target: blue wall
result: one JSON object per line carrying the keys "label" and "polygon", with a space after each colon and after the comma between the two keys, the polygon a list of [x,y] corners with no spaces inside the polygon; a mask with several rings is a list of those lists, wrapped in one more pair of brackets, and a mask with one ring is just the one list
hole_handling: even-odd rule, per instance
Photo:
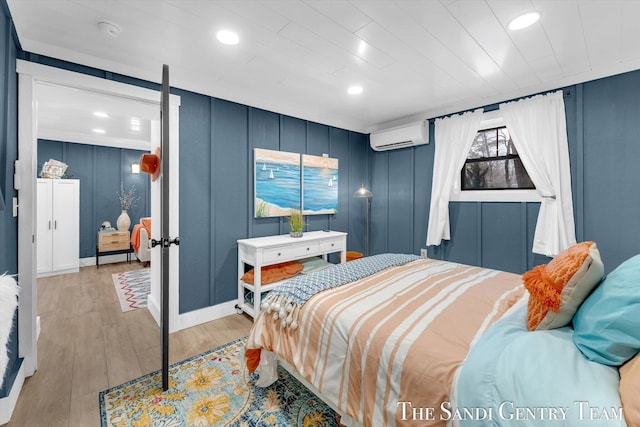
{"label": "blue wall", "polygon": [[[611,271],[624,260],[640,252],[640,169],[637,164],[640,157],[640,101],[640,70],[564,88],[564,93],[577,241],[592,240],[597,243],[607,271]],[[380,153],[371,153],[370,160],[372,187],[372,253],[394,251],[418,253],[425,245],[435,143],[427,145]],[[450,207],[451,240],[429,250],[429,257],[521,273],[539,264],[548,262],[548,258],[530,253],[540,203],[507,203],[451,202]],[[431,125],[431,141],[433,141],[433,125]],[[488,105],[487,110],[496,108]]]}
{"label": "blue wall", "polygon": [[148,174],[131,174],[131,163],[139,160],[144,151],[99,146],[46,140],[38,140],[38,165],[39,171],[46,160],[55,159],[70,165],[65,174],[72,178],[80,180],[80,258],[94,257],[97,240],[97,231],[104,220],[110,221],[113,227],[116,227],[116,221],[121,212],[117,193],[122,183],[126,192],[134,185],[139,199],[134,207],[128,211],[131,221],[131,231],[140,218],[150,216],[150,184]]}
{"label": "blue wall", "polygon": [[348,232],[348,249],[363,251],[364,243],[363,203],[351,196],[366,179],[366,163],[368,148],[368,136],[189,92],[176,90],[181,97],[180,128],[180,313],[186,312],[237,299],[237,239],[287,233],[289,228],[285,220],[278,218],[253,219],[253,148],[261,148],[319,155],[324,153],[339,159],[340,177],[338,212],[334,215],[306,216],[309,231],[329,229]]}
{"label": "blue wall", "polygon": [[[18,46],[14,36],[13,24],[9,16],[6,4],[3,0],[0,5],[0,70],[0,144],[0,273],[17,274],[17,219],[12,216],[12,198],[17,197],[17,193],[13,188],[14,161],[17,157],[17,79],[15,71],[15,62]],[[9,360],[4,384],[0,391],[0,398],[6,397],[12,386],[21,362],[18,356],[17,311],[14,317],[13,329],[10,335],[8,344]]]}

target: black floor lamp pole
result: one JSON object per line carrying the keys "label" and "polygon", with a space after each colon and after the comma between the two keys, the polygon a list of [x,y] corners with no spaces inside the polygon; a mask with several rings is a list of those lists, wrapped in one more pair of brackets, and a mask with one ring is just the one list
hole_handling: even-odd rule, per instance
{"label": "black floor lamp pole", "polygon": [[370,246],[369,242],[370,236],[370,217],[371,201],[371,197],[367,197],[366,208],[366,227],[365,234],[365,256],[369,256],[370,254]]}

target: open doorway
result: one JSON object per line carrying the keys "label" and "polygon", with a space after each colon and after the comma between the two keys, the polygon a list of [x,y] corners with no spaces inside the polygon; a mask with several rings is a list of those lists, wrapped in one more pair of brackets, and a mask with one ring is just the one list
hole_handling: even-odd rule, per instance
{"label": "open doorway", "polygon": [[[83,102],[96,98],[108,98],[120,106],[114,108],[141,108],[139,118],[143,119],[145,109],[151,108],[158,112],[156,123],[150,118],[148,142],[135,141],[135,138],[116,138],[108,143],[118,146],[153,151],[159,144],[159,128],[160,92],[24,61],[18,61],[17,66],[19,77],[18,87],[19,95],[18,118],[18,161],[16,167],[16,186],[18,190],[19,207],[18,220],[18,269],[21,291],[19,318],[19,349],[23,362],[24,376],[31,376],[37,368],[38,295],[36,267],[37,263],[36,190],[36,176],[38,172],[38,140],[41,136],[40,128],[48,125],[49,117],[37,114],[47,92],[67,90],[82,94]],[[178,236],[178,119],[179,97],[173,95],[170,102],[171,174],[172,200],[170,233]],[[160,288],[159,251],[151,251],[151,291],[148,301],[148,309],[158,324],[160,317]],[[178,263],[179,251],[172,252],[170,282],[170,321],[178,319]],[[158,184],[150,184],[152,222],[158,223],[160,215],[160,190]],[[74,142],[73,134],[78,131],[71,126],[64,130],[54,127],[47,138]],[[105,139],[89,134],[80,137],[83,143],[95,144],[99,141],[104,144]],[[69,100],[60,93],[53,97],[63,103]],[[159,226],[152,229],[152,238],[159,238]],[[55,132],[67,132],[56,137]],[[58,122],[53,118],[53,125]]]}

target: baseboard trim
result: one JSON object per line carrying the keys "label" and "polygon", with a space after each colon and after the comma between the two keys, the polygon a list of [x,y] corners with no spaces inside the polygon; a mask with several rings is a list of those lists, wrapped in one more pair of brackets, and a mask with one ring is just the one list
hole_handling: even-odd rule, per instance
{"label": "baseboard trim", "polygon": [[53,276],[58,275],[75,273],[79,272],[79,267],[75,268],[74,268],[62,270],[50,271],[41,273],[37,273],[37,278],[41,278]]}
{"label": "baseboard trim", "polygon": [[[235,308],[236,300],[181,314],[179,314],[177,321],[170,321],[169,332],[172,333],[195,326],[227,316],[238,313]],[[160,310],[159,305],[155,299],[149,294],[147,302],[147,308],[158,325],[160,325]]]}
{"label": "baseboard trim", "polygon": [[[108,255],[100,256],[100,265],[108,264],[112,263],[127,262],[127,254],[114,254],[112,255]],[[96,266],[96,257],[88,257],[86,258],[80,258],[80,267]],[[131,253],[130,256],[131,261],[136,261],[137,259],[134,253]]]}
{"label": "baseboard trim", "polygon": [[16,376],[10,392],[6,397],[0,399],[0,425],[6,424],[10,421],[23,385],[25,380],[24,367],[24,363],[21,363],[21,365]]}
{"label": "baseboard trim", "polygon": [[160,316],[160,306],[158,302],[154,299],[151,293],[149,293],[147,299],[147,308],[158,325],[160,325],[161,321]]}
{"label": "baseboard trim", "polygon": [[179,330],[189,328],[204,323],[237,313],[235,307],[237,300],[227,302],[185,313],[179,315]]}

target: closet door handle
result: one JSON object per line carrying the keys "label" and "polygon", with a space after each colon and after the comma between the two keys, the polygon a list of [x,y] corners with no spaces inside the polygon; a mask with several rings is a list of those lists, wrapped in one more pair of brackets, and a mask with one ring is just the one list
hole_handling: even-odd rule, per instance
{"label": "closet door handle", "polygon": [[49,220],[48,223],[48,229],[51,230],[51,220]]}
{"label": "closet door handle", "polygon": [[57,229],[57,220],[54,220],[54,229]]}

